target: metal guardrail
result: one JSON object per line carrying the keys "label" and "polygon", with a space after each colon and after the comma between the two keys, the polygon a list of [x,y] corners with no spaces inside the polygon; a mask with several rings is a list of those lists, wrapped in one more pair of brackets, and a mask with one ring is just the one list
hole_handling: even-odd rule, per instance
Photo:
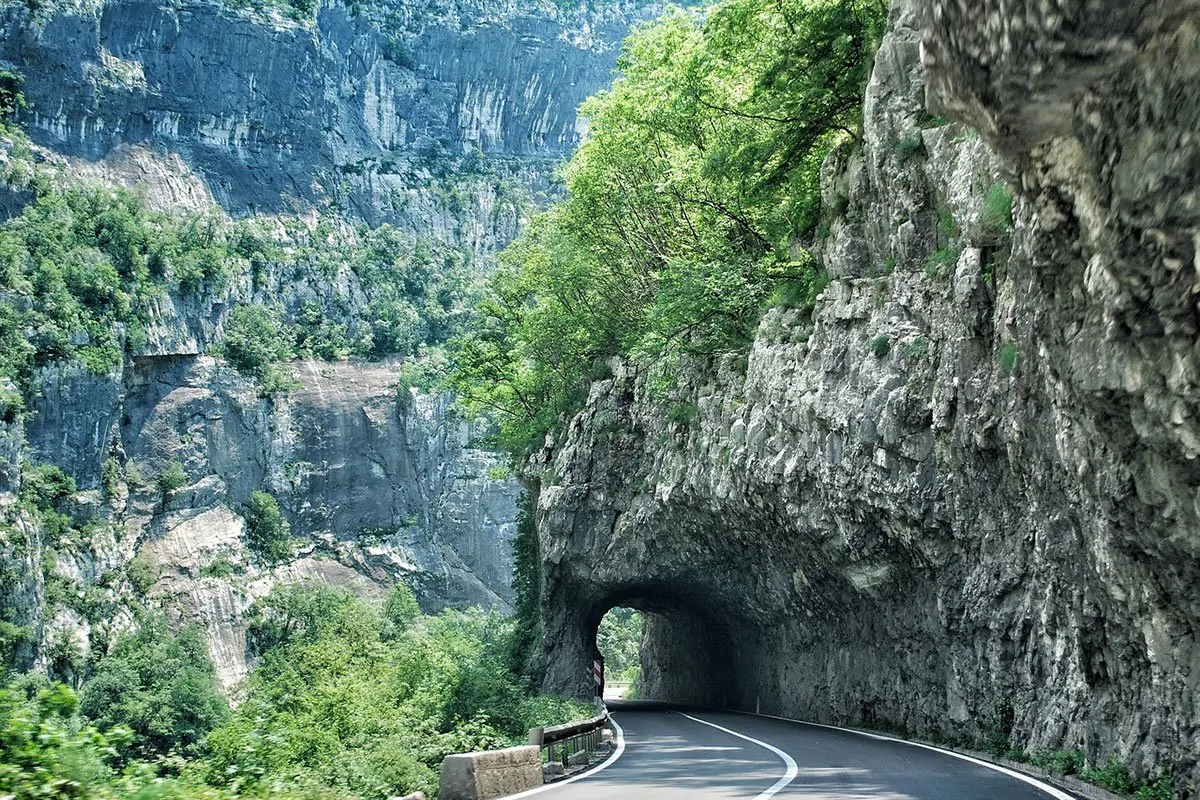
{"label": "metal guardrail", "polygon": [[590,753],[599,749],[603,741],[603,732],[609,724],[609,714],[605,712],[597,717],[584,721],[543,728],[532,728],[529,733],[529,744],[542,748],[542,758],[544,763],[561,763],[564,768],[570,766],[571,757],[582,752]]}

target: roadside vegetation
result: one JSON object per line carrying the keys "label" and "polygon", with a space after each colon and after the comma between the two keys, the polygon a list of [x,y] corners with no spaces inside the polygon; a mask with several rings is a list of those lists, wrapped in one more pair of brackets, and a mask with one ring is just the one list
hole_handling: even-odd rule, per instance
{"label": "roadside vegetation", "polygon": [[151,617],[118,639],[110,654],[95,665],[80,691],[30,675],[8,675],[0,687],[0,795],[17,799],[82,797],[103,798],[355,798],[378,800],[418,791],[436,796],[440,760],[447,754],[523,742],[530,727],[590,717],[590,707],[532,693],[529,683],[508,669],[505,659],[513,629],[503,618],[476,610],[423,616],[410,590],[400,585],[384,600],[363,600],[325,586],[280,587],[252,609],[249,640],[259,662],[247,683],[245,699],[233,710],[222,697],[200,633],[190,628],[172,636],[161,619]]}
{"label": "roadside vegetation", "polygon": [[452,387],[470,408],[498,416],[500,444],[518,457],[529,450],[585,397],[588,382],[604,374],[608,357],[620,355],[648,362],[668,361],[682,352],[709,356],[747,348],[762,310],[770,305],[810,306],[824,284],[820,268],[797,243],[811,237],[820,223],[819,168],[832,146],[859,138],[863,89],[884,21],[885,6],[876,0],[725,0],[701,14],[677,8],[635,31],[624,43],[615,84],[583,105],[590,132],[565,171],[567,197],[540,216],[505,252],[473,324],[453,340]]}

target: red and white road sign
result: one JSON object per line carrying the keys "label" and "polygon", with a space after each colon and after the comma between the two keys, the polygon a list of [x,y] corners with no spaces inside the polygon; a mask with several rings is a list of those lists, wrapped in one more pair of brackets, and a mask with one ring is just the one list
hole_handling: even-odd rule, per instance
{"label": "red and white road sign", "polygon": [[597,660],[593,662],[593,672],[594,684],[598,687],[602,685],[603,681],[603,669],[601,661]]}

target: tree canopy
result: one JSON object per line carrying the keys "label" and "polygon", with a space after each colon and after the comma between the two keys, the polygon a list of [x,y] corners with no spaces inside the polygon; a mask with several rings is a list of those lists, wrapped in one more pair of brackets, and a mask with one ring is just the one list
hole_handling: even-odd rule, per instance
{"label": "tree canopy", "polygon": [[780,285],[791,285],[785,295],[810,299],[821,272],[798,244],[813,234],[819,219],[819,168],[827,152],[840,138],[856,136],[861,122],[861,95],[885,13],[878,0],[725,0],[704,13],[675,9],[635,31],[624,44],[615,85],[583,104],[589,135],[565,169],[566,197],[535,220],[507,250],[478,311],[478,323],[454,339],[452,386],[471,408],[499,415],[501,444],[517,455],[527,451],[583,398],[588,382],[603,372],[606,359],[617,354],[652,360],[683,351],[712,354],[746,348],[762,310]]}

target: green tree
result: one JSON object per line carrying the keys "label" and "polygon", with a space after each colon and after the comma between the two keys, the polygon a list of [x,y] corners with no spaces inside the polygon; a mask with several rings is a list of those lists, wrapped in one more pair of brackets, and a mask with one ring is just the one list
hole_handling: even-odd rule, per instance
{"label": "green tree", "polygon": [[19,109],[26,105],[25,97],[21,90],[24,82],[23,76],[8,70],[0,70],[0,121],[9,118]]}
{"label": "green tree", "polygon": [[187,485],[187,476],[182,464],[177,461],[172,461],[162,470],[157,479],[156,483],[164,503],[174,492]]}
{"label": "green tree", "polygon": [[528,675],[536,683],[541,680],[536,668],[538,649],[541,643],[541,555],[530,494],[524,492],[518,500],[517,530],[513,542],[514,569],[512,581],[515,603],[511,634],[508,643],[508,666],[515,673]]}
{"label": "green tree", "polygon": [[136,631],[119,636],[111,653],[100,661],[92,678],[84,685],[80,707],[83,714],[100,728],[127,727],[136,734],[126,751],[128,755],[147,757],[173,752],[185,755],[194,754],[205,735],[228,720],[228,706],[218,692],[214,669],[200,632],[193,627],[172,635],[160,618],[147,619]]}
{"label": "green tree", "polygon": [[243,509],[242,514],[246,522],[246,542],[249,549],[267,563],[273,563],[291,558],[294,553],[290,525],[283,516],[277,500],[269,492],[253,491]]}
{"label": "green tree", "polygon": [[705,357],[746,348],[762,312],[780,287],[787,298],[813,299],[825,282],[819,266],[794,246],[812,234],[819,217],[819,170],[824,157],[837,142],[858,137],[863,89],[873,52],[883,27],[885,8],[876,0],[725,0],[703,14],[677,9],[636,30],[623,45],[617,81],[583,105],[590,133],[565,170],[567,196],[533,223],[506,251],[477,310],[477,323],[451,341],[452,386],[470,409],[499,416],[499,443],[520,458],[582,401],[590,381],[603,374],[608,357],[619,354],[652,363],[670,363],[682,352]]}
{"label": "green tree", "polygon": [[622,682],[633,682],[640,673],[640,650],[643,625],[643,614],[631,608],[620,607],[611,609],[603,618],[597,632],[597,646],[605,659],[606,680]]}
{"label": "green tree", "polygon": [[257,380],[262,380],[267,374],[269,366],[291,356],[291,349],[283,327],[277,315],[265,307],[256,305],[241,305],[234,308],[226,321],[219,351],[240,373]]}

